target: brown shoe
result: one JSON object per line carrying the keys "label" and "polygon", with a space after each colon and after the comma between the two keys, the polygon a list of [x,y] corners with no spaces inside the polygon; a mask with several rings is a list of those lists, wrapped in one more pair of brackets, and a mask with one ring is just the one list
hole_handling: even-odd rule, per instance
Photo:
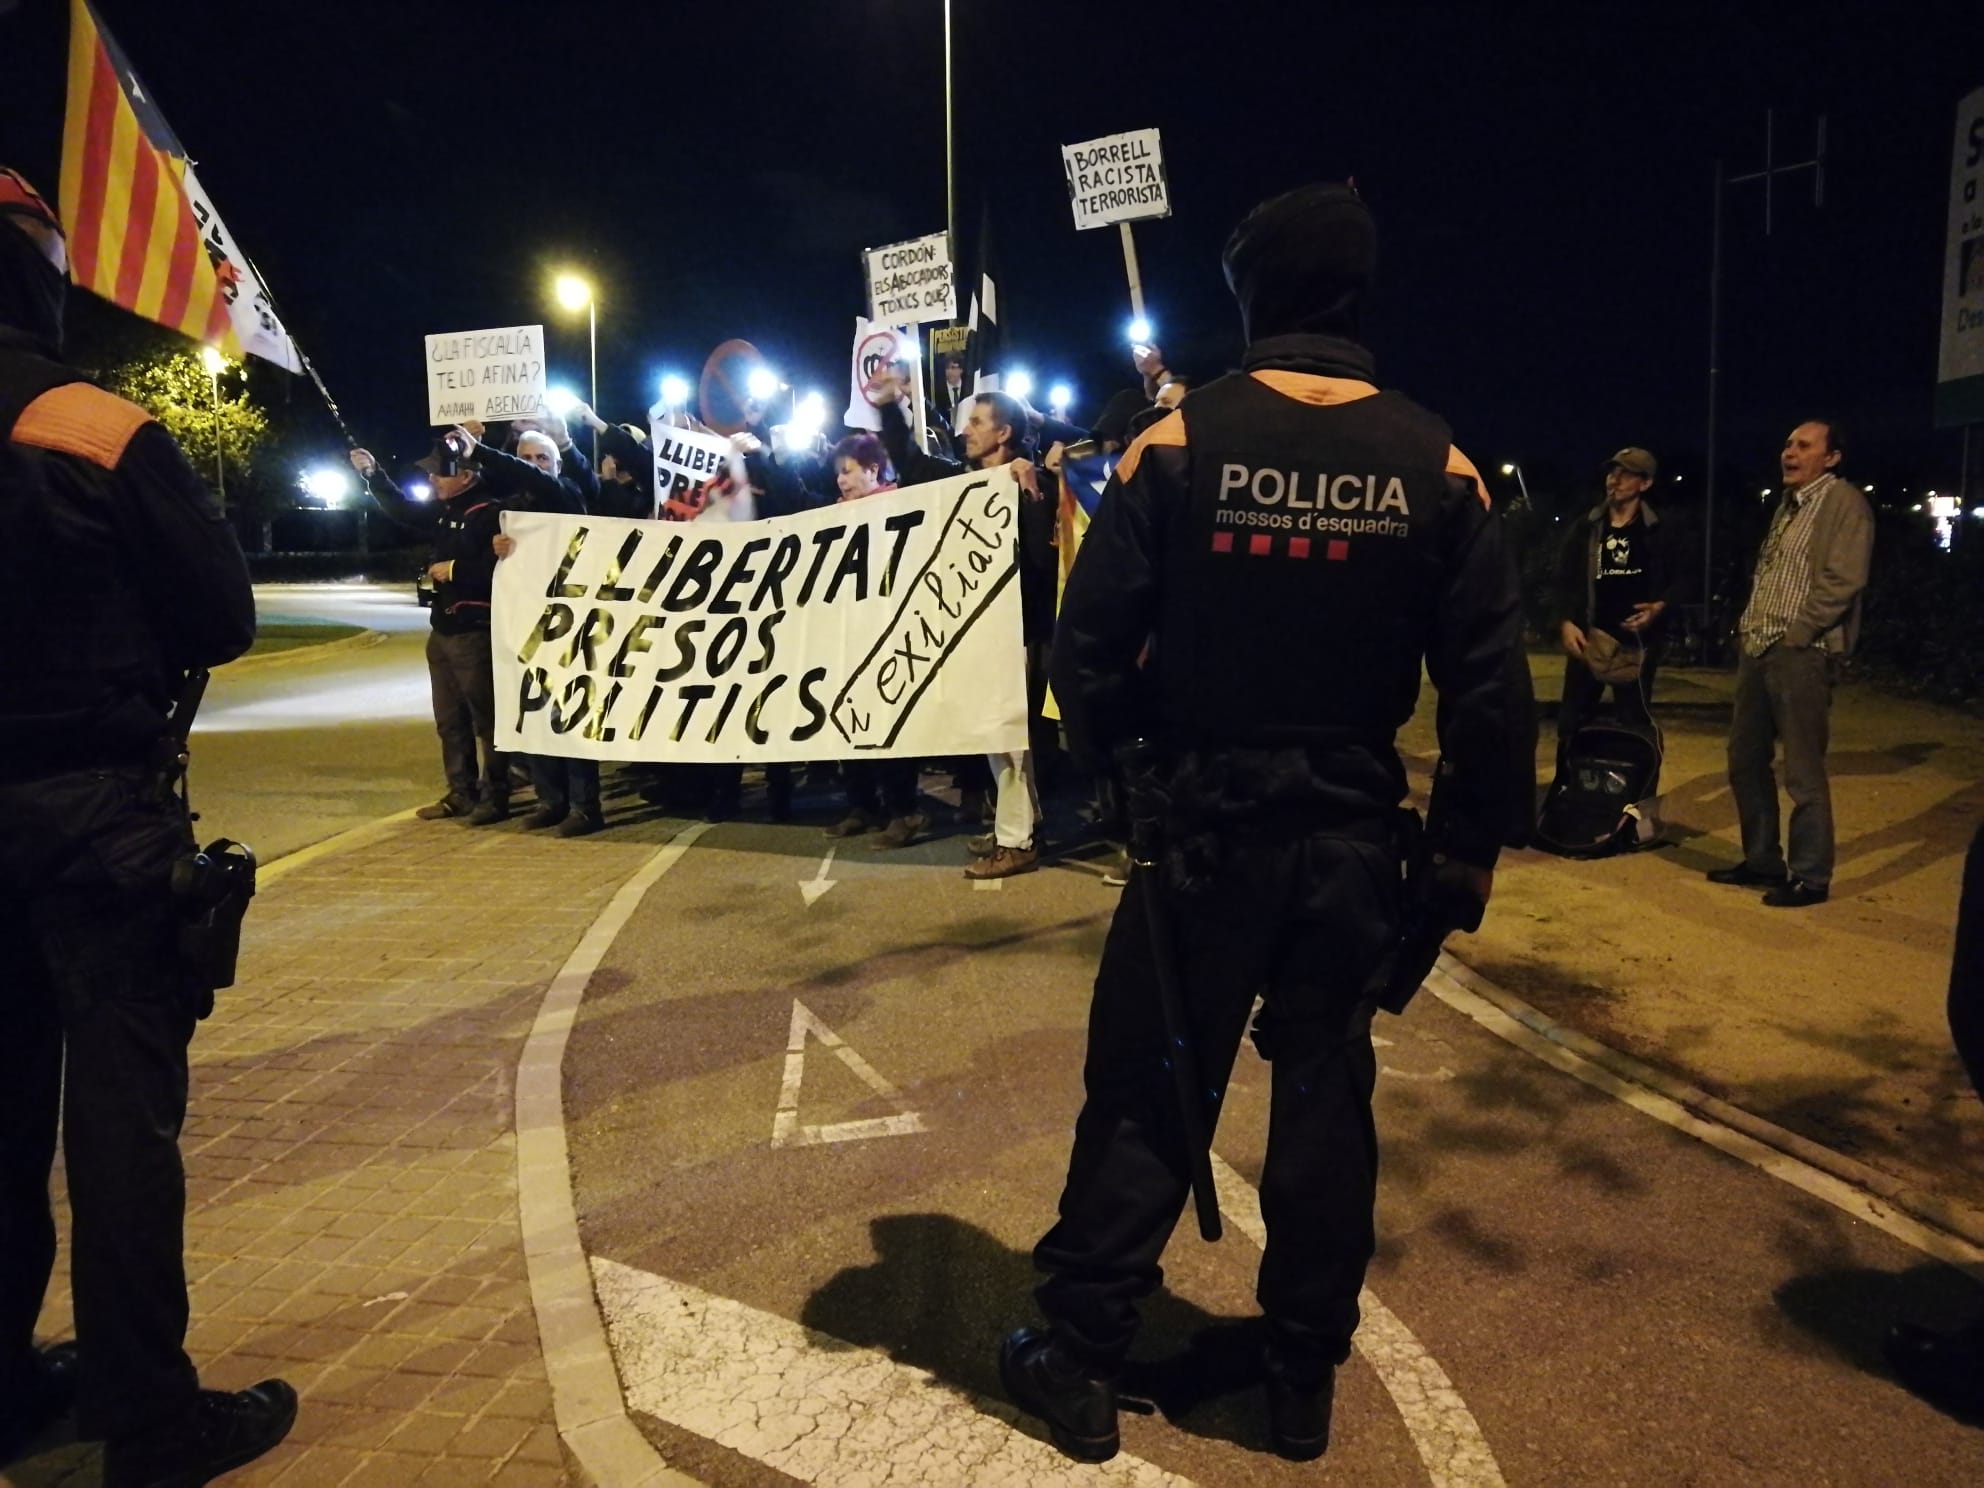
{"label": "brown shoe", "polygon": [[893,818],[869,846],[876,850],[900,849],[918,839],[929,826],[929,819],[921,813],[913,813],[906,816]]}
{"label": "brown shoe", "polygon": [[417,818],[423,820],[437,820],[466,816],[474,810],[474,803],[464,797],[450,793],[434,803],[418,808],[415,813]]}
{"label": "brown shoe", "polygon": [[1000,846],[990,855],[979,859],[964,869],[964,876],[974,880],[997,879],[1031,871],[1038,865],[1038,852],[1032,847],[1013,848]]}
{"label": "brown shoe", "polygon": [[840,821],[825,829],[824,835],[831,838],[846,838],[861,835],[877,827],[879,823],[865,811],[854,810]]}

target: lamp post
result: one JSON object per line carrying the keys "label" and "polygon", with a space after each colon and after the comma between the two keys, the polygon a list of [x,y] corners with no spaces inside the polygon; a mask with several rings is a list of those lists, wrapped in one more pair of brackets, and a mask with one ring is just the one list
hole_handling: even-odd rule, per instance
{"label": "lamp post", "polygon": [[1500,467],[1502,475],[1513,476],[1517,480],[1524,507],[1529,509],[1533,507],[1519,463],[1513,462],[1505,462]]}
{"label": "lamp post", "polygon": [[225,506],[224,465],[222,451],[222,429],[218,391],[218,376],[228,365],[226,358],[213,346],[202,346],[201,361],[209,374],[216,471],[216,495]]}
{"label": "lamp post", "polygon": [[[563,274],[557,278],[554,289],[559,304],[569,312],[584,307],[588,315],[589,355],[589,402],[597,412],[596,301],[592,286],[584,279],[572,274]],[[596,468],[598,461],[598,430],[593,431],[593,460]]]}

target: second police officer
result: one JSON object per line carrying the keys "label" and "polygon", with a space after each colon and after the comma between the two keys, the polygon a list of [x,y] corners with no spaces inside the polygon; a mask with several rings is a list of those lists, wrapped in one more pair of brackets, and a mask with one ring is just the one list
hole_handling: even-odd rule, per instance
{"label": "second police officer", "polygon": [[1048,1328],[1011,1334],[1000,1355],[1006,1388],[1070,1456],[1103,1461],[1117,1450],[1116,1382],[1191,1183],[1186,1121],[1168,1066],[1146,898],[1163,896],[1209,1131],[1258,993],[1265,1003],[1253,1034],[1272,1071],[1269,1141],[1260,1193],[1268,1235],[1258,1282],[1271,1441],[1283,1456],[1312,1459],[1327,1447],[1334,1369],[1348,1357],[1374,1238],[1373,996],[1387,980],[1414,892],[1402,887],[1399,812],[1408,784],[1393,735],[1415,712],[1423,662],[1438,692],[1439,765],[1427,827],[1426,883],[1477,908],[1488,899],[1499,848],[1522,841],[1531,811],[1535,725],[1514,570],[1479,478],[1440,419],[1396,393],[1379,391],[1357,313],[1375,266],[1375,224],[1352,188],[1312,184],[1261,204],[1233,232],[1223,262],[1249,340],[1242,371],[1207,385],[1133,442],[1116,469],[1066,590],[1051,675],[1072,742],[1095,764],[1141,736],[1163,751],[1165,849],[1154,872],[1136,872],[1108,935],[1091,1007],[1085,1090],[1058,1219],[1034,1251]]}

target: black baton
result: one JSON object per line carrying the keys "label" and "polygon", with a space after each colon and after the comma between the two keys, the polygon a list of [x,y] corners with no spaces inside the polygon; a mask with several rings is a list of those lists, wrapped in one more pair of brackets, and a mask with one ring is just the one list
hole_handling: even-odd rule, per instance
{"label": "black baton", "polygon": [[1167,1053],[1189,1165],[1189,1174],[1200,1233],[1208,1242],[1221,1239],[1222,1227],[1212,1169],[1196,1058],[1191,1044],[1169,921],[1166,917],[1158,859],[1162,837],[1164,793],[1159,777],[1156,747],[1148,741],[1137,740],[1116,750],[1116,760],[1122,773],[1131,832],[1132,885],[1142,901],[1149,934]]}

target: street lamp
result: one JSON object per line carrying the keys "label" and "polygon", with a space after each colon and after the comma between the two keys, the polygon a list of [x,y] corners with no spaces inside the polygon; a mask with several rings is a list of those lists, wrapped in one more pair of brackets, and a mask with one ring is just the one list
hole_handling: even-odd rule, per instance
{"label": "street lamp", "polygon": [[1523,503],[1525,507],[1533,507],[1519,463],[1513,462],[1504,462],[1500,468],[1503,475],[1512,476],[1517,480]]}
{"label": "street lamp", "polygon": [[[579,276],[567,273],[559,275],[554,284],[554,292],[560,306],[568,311],[586,309],[588,317],[589,351],[589,401],[597,412],[596,298],[589,282]],[[595,428],[593,435],[593,460],[596,467],[598,460],[598,432]]]}
{"label": "street lamp", "polygon": [[225,505],[224,466],[222,452],[222,429],[218,391],[218,375],[230,365],[223,354],[209,344],[201,347],[201,361],[209,374],[216,470],[216,493],[219,500]]}

